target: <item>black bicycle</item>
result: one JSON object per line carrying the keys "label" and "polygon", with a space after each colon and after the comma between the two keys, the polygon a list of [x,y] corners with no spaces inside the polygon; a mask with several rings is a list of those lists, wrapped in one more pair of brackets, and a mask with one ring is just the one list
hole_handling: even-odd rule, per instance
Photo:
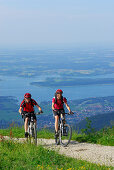
{"label": "black bicycle", "polygon": [[34,120],[34,113],[35,115],[39,115],[44,112],[32,113],[29,112],[25,114],[26,117],[27,115],[29,119],[28,120],[28,136],[27,141],[31,143],[33,141],[34,144],[37,145],[37,133],[36,122]]}
{"label": "black bicycle", "polygon": [[[72,136],[72,129],[70,125],[66,123],[66,121],[62,113],[59,117],[58,128],[58,135],[55,136],[55,141],[57,145],[62,144],[60,145],[67,146],[69,144]],[[66,113],[64,114],[68,114],[70,113]]]}

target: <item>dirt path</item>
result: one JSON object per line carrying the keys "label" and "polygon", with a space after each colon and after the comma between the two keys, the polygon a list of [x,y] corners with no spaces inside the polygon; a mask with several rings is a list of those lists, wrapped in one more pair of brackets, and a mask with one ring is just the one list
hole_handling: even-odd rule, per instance
{"label": "dirt path", "polygon": [[[66,147],[60,146],[55,145],[55,140],[53,139],[38,139],[38,144],[40,144],[47,148],[58,151],[60,154],[65,155],[69,157],[76,158],[81,160],[85,160],[90,162],[102,165],[111,166],[113,166],[114,168],[114,147],[112,146],[104,146],[96,144],[84,143],[79,143],[75,141],[71,141],[71,143]],[[24,142],[26,140],[22,138],[16,139],[18,138],[14,138],[12,139],[20,142]],[[3,138],[7,139],[10,137],[5,137]]]}

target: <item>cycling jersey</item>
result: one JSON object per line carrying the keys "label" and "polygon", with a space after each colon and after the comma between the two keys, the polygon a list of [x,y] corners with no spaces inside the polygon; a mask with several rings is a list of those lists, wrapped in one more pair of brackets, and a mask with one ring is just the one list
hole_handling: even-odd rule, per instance
{"label": "cycling jersey", "polygon": [[34,112],[34,105],[38,105],[38,103],[33,99],[31,99],[29,103],[26,103],[25,100],[23,100],[20,106],[21,107],[23,108],[23,111],[28,112]]}
{"label": "cycling jersey", "polygon": [[55,104],[55,96],[52,100],[52,103],[54,103],[54,108],[59,110],[60,109],[65,109],[63,107],[64,103],[67,103],[67,99],[64,97],[63,96],[63,101],[62,103],[61,99],[57,99],[57,102]]}

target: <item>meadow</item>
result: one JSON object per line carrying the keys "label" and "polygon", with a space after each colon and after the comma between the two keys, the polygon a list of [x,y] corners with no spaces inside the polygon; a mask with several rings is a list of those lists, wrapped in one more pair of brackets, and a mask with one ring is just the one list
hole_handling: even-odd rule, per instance
{"label": "meadow", "polygon": [[21,169],[29,170],[27,169],[33,170],[37,169],[38,170],[83,170],[81,169],[90,170],[112,170],[113,168],[114,167],[110,167],[102,166],[97,164],[89,163],[90,162],[75,159],[66,157],[67,156],[60,155],[56,152],[51,150],[45,149],[41,146],[37,146],[24,143],[15,143],[11,141],[7,141],[1,140],[0,145],[0,169],[2,170],[6,169],[17,170],[23,170]]}
{"label": "meadow", "polygon": [[[79,134],[77,131],[73,131],[72,134],[72,140],[74,140],[80,142],[86,142],[90,143],[99,144],[107,146],[114,146],[114,125],[112,128],[108,127],[109,128],[104,128],[98,131],[93,131],[95,130],[90,128],[92,127],[85,128],[87,129],[82,129],[82,130]],[[24,128],[22,127],[10,127],[12,128],[4,129],[0,129],[0,135],[3,136],[7,136],[19,138],[24,138]],[[37,137],[40,138],[50,139],[54,139],[54,131],[51,131],[47,129],[42,129],[37,132]]]}
{"label": "meadow", "polygon": [[[24,168],[26,170],[30,169],[30,170],[34,169],[43,170],[79,170],[83,169],[88,170],[112,170],[113,168],[114,167],[109,167],[102,165],[94,164],[89,162],[67,157],[63,155],[61,155],[56,151],[44,148],[40,145],[36,146],[32,144],[24,143],[19,143],[12,141],[12,140],[7,141],[2,137],[5,136],[10,136],[11,140],[14,137],[19,138],[24,138],[24,128],[22,127],[10,126],[10,128],[6,129],[0,129],[0,139],[1,137],[0,144],[0,168],[1,170],[8,169],[13,169],[20,170]],[[114,127],[101,129],[100,131],[95,132],[91,127],[91,123],[89,119],[87,119],[87,124],[86,128],[81,130],[80,134],[75,131],[73,131],[72,136],[72,140],[75,140],[81,142],[86,142],[93,143],[110,146],[114,146],[114,137],[113,133],[114,131]],[[54,139],[54,132],[47,129],[40,129],[42,130],[38,130],[38,138]]]}

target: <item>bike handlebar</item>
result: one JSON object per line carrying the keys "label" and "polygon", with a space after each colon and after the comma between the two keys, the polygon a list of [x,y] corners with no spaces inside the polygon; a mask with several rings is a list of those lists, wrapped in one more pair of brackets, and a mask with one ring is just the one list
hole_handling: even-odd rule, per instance
{"label": "bike handlebar", "polygon": [[26,115],[24,116],[29,115],[33,115],[31,114],[39,115],[43,113],[43,111],[39,111],[41,112],[31,113],[33,112],[28,112],[26,113],[22,112],[21,115]]}
{"label": "bike handlebar", "polygon": [[69,112],[67,113],[63,113],[66,114],[71,115],[75,113],[73,112]]}
{"label": "bike handlebar", "polygon": [[43,113],[43,111],[41,111],[34,114],[39,115]]}

